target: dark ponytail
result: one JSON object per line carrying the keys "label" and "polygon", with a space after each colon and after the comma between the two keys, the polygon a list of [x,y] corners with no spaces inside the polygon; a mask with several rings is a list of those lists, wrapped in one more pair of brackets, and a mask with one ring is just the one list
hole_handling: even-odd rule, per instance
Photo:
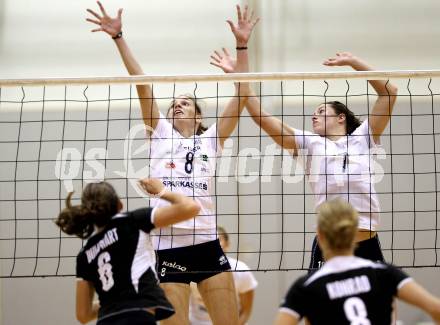
{"label": "dark ponytail", "polygon": [[69,193],[66,199],[66,206],[61,212],[55,222],[64,233],[71,235],[75,235],[83,239],[87,238],[93,233],[95,225],[98,227],[103,227],[110,221],[111,217],[118,213],[119,209],[119,199],[113,187],[108,182],[102,182],[98,183],[89,183],[84,189],[81,199],[81,204],[74,206],[70,203],[73,192]]}
{"label": "dark ponytail", "polygon": [[356,117],[352,111],[347,108],[347,106],[342,103],[338,101],[330,101],[332,102],[327,102],[326,104],[331,106],[334,110],[336,114],[336,115],[343,114],[345,115],[346,119],[346,131],[347,135],[349,135],[355,131],[361,124],[361,121]]}
{"label": "dark ponytail", "polygon": [[88,211],[80,205],[72,206],[71,199],[73,192],[70,192],[67,197],[65,202],[66,206],[61,212],[55,222],[58,227],[65,233],[69,235],[75,235],[83,239],[88,238],[92,233],[94,229],[92,220],[89,216]]}

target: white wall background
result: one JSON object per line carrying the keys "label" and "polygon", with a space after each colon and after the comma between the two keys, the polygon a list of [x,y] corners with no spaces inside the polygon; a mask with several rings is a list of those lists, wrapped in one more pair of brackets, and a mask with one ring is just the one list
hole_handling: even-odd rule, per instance
{"label": "white wall background", "polygon": [[[250,47],[252,58],[252,68],[256,71],[329,71],[321,65],[323,59],[341,50],[351,51],[364,57],[379,69],[438,69],[440,26],[438,22],[440,3],[434,0],[395,0],[383,1],[375,0],[295,1],[291,0],[255,1],[250,2],[262,18]],[[98,33],[90,33],[91,26],[85,20],[87,7],[97,8],[93,1],[44,1],[0,0],[0,78],[52,77],[122,75],[126,74],[115,48],[108,36]],[[174,74],[217,73],[216,69],[208,64],[211,51],[222,46],[233,47],[235,43],[224,20],[234,15],[234,1],[168,0],[136,1],[132,0],[122,1],[103,1],[109,12],[115,12],[120,6],[124,7],[124,34],[147,74]],[[2,325],[29,324],[74,324],[74,278],[17,278],[0,280]],[[260,283],[250,324],[267,324],[272,321],[279,301],[292,281],[303,272],[292,271],[288,272],[258,272],[257,277]],[[439,296],[438,269],[427,268],[407,270],[420,282]],[[235,221],[233,208],[231,214],[224,222],[232,232],[245,229],[254,229],[255,223],[250,217]],[[415,309],[399,306],[399,318],[406,324],[414,324],[427,318]],[[258,248],[259,237],[233,237],[234,241],[240,240],[239,251]],[[396,108],[396,114],[409,112],[408,99],[402,99]],[[413,239],[402,233],[394,238],[396,247]],[[241,202],[240,211],[247,211],[255,207],[255,201]],[[414,219],[404,215],[399,219],[402,227],[411,226]],[[255,268],[255,256],[243,254],[242,259]],[[421,91],[426,92],[426,81],[415,83],[414,92]],[[279,100],[266,101],[268,106],[273,105],[273,112],[280,112]],[[394,124],[395,130],[408,130],[409,121]],[[280,184],[275,181],[264,188],[269,192],[280,189]],[[425,111],[430,109],[429,99],[419,101],[420,109]],[[354,100],[353,107],[358,112],[365,112],[361,101]],[[0,118],[12,118],[17,107],[6,107],[9,111]],[[255,129],[244,118],[241,132]],[[267,239],[267,249],[280,246],[278,241]],[[389,233],[383,233],[384,248],[390,247]],[[345,93],[343,85],[335,85],[334,92],[339,95]],[[16,131],[3,128],[0,137],[7,137]],[[201,93],[212,93],[212,86],[201,85]],[[267,201],[267,208],[276,210],[280,203]],[[240,190],[250,192],[259,188],[254,186],[241,186]],[[401,92],[406,94],[406,81],[398,81]],[[29,107],[29,119],[38,115],[39,111]],[[280,220],[274,223],[267,219],[267,227],[280,227]],[[92,90],[93,94],[105,98],[105,90]],[[26,89],[37,98],[41,98],[40,90]],[[170,87],[163,86],[159,92],[170,96]],[[213,105],[208,101],[208,116],[214,116]],[[48,133],[55,132],[49,125],[39,125]],[[278,91],[276,84],[267,86],[267,92]],[[383,230],[389,226],[389,218],[383,216]],[[273,264],[277,257],[270,257],[262,263]],[[313,220],[307,219],[307,230],[312,231]],[[114,108],[117,115],[124,110],[122,104]],[[302,218],[291,227],[303,228]],[[423,198],[420,204],[432,204],[432,199]],[[2,205],[0,220],[9,211]],[[1,197],[7,197],[10,193],[2,187]],[[397,254],[396,259],[407,262],[407,257]],[[22,228],[23,233],[32,231],[32,225]],[[312,84],[310,88],[322,90],[322,85]],[[42,263],[40,269],[50,268],[50,263]],[[2,241],[2,253],[10,248]],[[424,123],[415,126],[419,131],[424,129]],[[310,235],[304,247],[309,250]],[[3,262],[2,269],[8,269],[10,265]],[[8,156],[8,150],[2,150],[3,157]],[[230,87],[225,85],[224,92],[229,93]],[[385,184],[379,185],[386,191],[389,187]],[[228,191],[225,184],[219,191]],[[11,230],[3,227],[2,234]],[[241,147],[249,145],[243,140]],[[0,176],[8,174],[7,168]],[[403,178],[399,184],[406,184]],[[388,204],[385,198],[381,203]]]}

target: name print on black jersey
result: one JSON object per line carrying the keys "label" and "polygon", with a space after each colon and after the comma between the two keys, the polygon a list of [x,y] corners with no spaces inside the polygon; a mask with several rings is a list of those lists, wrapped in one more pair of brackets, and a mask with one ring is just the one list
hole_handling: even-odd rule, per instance
{"label": "name print on black jersey", "polygon": [[86,249],[86,254],[89,265],[102,250],[118,241],[118,237],[117,230],[116,228],[112,228],[105,233],[103,239],[102,239],[96,244],[87,250]]}
{"label": "name print on black jersey", "polygon": [[331,300],[343,297],[356,295],[362,293],[369,292],[371,289],[371,285],[367,276],[363,274],[362,276],[358,276],[338,281],[331,282],[326,284],[326,288]]}

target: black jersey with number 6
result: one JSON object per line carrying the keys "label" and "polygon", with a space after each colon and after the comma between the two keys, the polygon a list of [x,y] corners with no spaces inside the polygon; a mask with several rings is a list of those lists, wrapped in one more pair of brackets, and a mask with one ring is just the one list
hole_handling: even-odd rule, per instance
{"label": "black jersey with number 6", "polygon": [[398,289],[411,279],[407,275],[397,268],[387,264],[377,263],[353,256],[339,256],[331,259],[327,262],[316,272],[298,279],[289,290],[280,308],[280,312],[285,312],[298,319],[305,317],[314,325],[327,324],[375,325],[390,324],[391,320],[393,298],[397,293]]}
{"label": "black jersey with number 6", "polygon": [[158,280],[155,271],[155,253],[152,246],[149,233],[155,227],[152,222],[153,208],[142,208],[134,211],[115,215],[107,226],[101,231],[92,235],[77,256],[77,277],[92,282],[99,297],[100,307],[98,319],[102,319],[119,313],[152,307],[156,309],[156,316],[158,320],[168,317],[175,312],[165,297],[164,293],[158,285]]}

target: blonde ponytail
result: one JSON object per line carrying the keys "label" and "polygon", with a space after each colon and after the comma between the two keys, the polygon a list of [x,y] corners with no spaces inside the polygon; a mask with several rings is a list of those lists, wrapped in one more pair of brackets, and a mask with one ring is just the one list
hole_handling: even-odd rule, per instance
{"label": "blonde ponytail", "polygon": [[330,249],[337,250],[343,250],[352,248],[354,245],[354,240],[358,227],[358,213],[349,203],[340,199],[337,199],[325,202],[318,207],[318,228],[327,241]]}

